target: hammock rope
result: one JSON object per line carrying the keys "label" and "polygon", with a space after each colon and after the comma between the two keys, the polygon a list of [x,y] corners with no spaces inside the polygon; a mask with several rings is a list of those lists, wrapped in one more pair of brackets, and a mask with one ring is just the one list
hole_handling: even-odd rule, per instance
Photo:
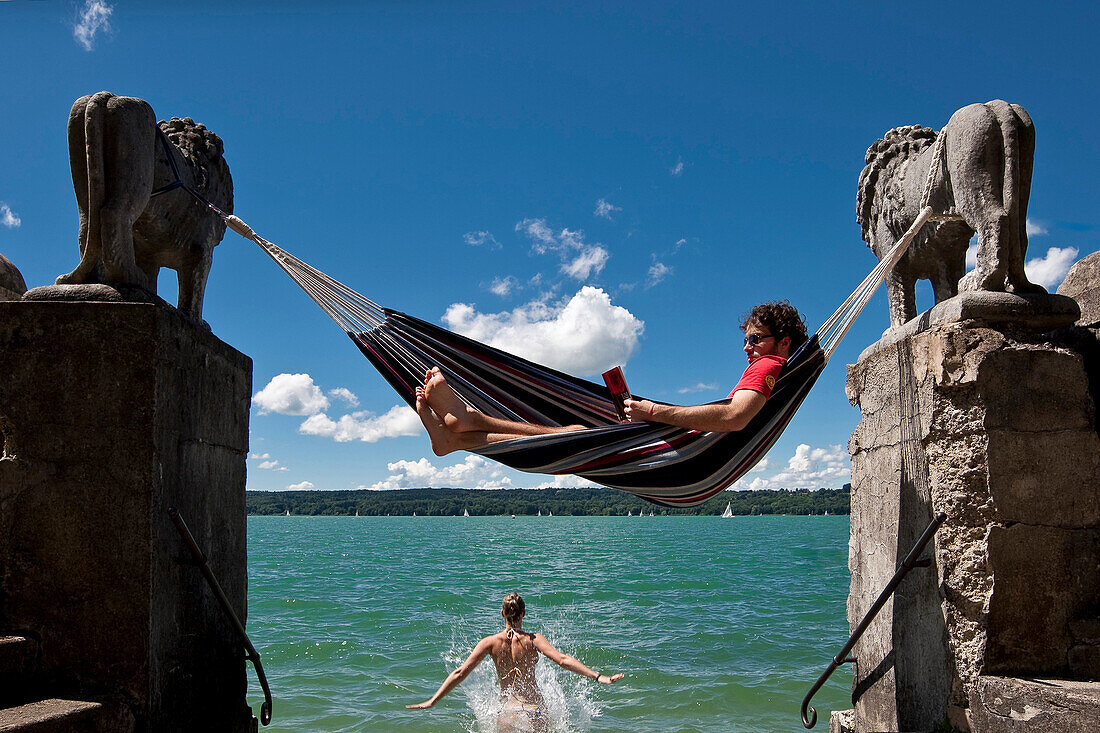
{"label": "hammock rope", "polygon": [[912,225],[812,337],[791,355],[763,408],[742,431],[727,433],[693,431],[656,423],[619,423],[607,387],[571,376],[477,342],[427,322],[380,305],[260,236],[239,217],[220,211],[187,186],[182,186],[218,215],[230,229],[259,246],[347,335],[407,404],[415,405],[415,391],[428,367],[439,366],[457,395],[472,407],[494,417],[553,426],[580,424],[587,429],[517,438],[488,445],[472,451],[519,470],[554,475],[573,474],[669,507],[699,504],[740,479],[770,449],[795,414],[835,350],[880,285],[927,223],[962,218],[953,212],[935,214],[928,203],[943,161],[946,134],[942,130],[935,145],[918,215]]}

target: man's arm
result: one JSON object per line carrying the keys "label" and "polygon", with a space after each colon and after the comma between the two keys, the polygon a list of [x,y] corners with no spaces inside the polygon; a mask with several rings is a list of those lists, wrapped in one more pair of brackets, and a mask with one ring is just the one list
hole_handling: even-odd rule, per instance
{"label": "man's arm", "polygon": [[735,392],[733,397],[723,402],[702,405],[688,406],[671,405],[644,400],[635,400],[629,399],[625,401],[625,410],[627,421],[634,422],[646,421],[663,423],[694,430],[713,432],[730,432],[742,430],[762,408],[766,401],[765,395],[753,390],[742,389]]}

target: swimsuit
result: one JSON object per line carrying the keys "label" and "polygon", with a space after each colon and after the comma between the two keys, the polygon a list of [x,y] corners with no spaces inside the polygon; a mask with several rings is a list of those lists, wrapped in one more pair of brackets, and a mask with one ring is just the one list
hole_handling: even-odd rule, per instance
{"label": "swimsuit", "polygon": [[501,698],[502,707],[498,720],[498,727],[502,724],[508,729],[517,733],[530,731],[532,733],[549,730],[549,718],[544,705],[526,701],[512,693],[503,692]]}
{"label": "swimsuit", "polygon": [[[500,675],[502,709],[498,719],[498,726],[504,725],[504,729],[520,732],[540,732],[549,730],[549,718],[544,705],[541,701],[537,703],[528,701],[513,689],[508,689],[520,678],[522,671],[518,666],[514,666]],[[511,641],[516,633],[510,628],[505,638]],[[536,654],[535,663],[539,660]]]}

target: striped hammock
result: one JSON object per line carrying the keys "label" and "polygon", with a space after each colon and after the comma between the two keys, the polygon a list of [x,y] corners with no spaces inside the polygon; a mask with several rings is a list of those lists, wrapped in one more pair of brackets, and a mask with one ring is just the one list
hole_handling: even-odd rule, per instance
{"label": "striped hammock", "polygon": [[494,443],[472,451],[520,471],[555,475],[572,474],[664,506],[683,507],[700,504],[737,481],[767,453],[790,422],[850,326],[923,225],[934,217],[930,208],[925,208],[906,234],[826,322],[788,359],[765,406],[743,430],[734,432],[702,432],[653,423],[619,423],[607,386],[576,378],[475,341],[413,317],[380,306],[256,234],[240,218],[220,212],[229,227],[259,245],[343,330],[408,405],[415,405],[415,392],[428,368],[438,365],[457,395],[468,404],[490,416],[551,426],[582,424],[586,429],[525,437]]}

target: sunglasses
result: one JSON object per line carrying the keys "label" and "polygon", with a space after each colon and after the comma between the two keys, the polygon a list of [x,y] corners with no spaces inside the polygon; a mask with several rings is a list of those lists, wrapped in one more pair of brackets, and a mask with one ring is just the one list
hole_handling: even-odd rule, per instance
{"label": "sunglasses", "polygon": [[756,334],[750,334],[744,337],[744,345],[755,346],[764,340],[770,338],[775,338],[775,336],[771,334],[764,335]]}

